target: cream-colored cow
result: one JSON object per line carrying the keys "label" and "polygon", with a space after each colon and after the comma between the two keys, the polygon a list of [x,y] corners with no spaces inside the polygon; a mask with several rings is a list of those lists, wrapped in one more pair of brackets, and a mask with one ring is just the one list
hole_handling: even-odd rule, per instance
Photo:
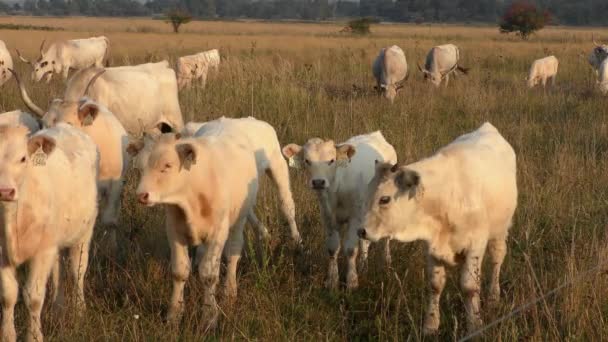
{"label": "cream-colored cow", "polygon": [[171,250],[171,266],[173,289],[168,314],[168,321],[179,321],[184,308],[184,287],[191,270],[188,247],[203,245],[205,252],[198,266],[198,273],[204,288],[204,298],[201,304],[204,326],[208,328],[215,326],[219,312],[216,301],[216,288],[219,281],[222,250],[228,262],[225,284],[226,297],[233,300],[237,294],[236,271],[243,244],[243,229],[248,215],[255,206],[259,180],[256,156],[245,146],[221,137],[204,137],[179,139],[179,135],[167,133],[160,136],[154,144],[130,145],[130,151],[137,152],[136,165],[142,175],[137,190],[138,201],[146,206],[164,205],[167,217],[167,234]]}
{"label": "cream-colored cow", "polygon": [[38,119],[26,112],[19,110],[14,110],[16,111],[7,112],[0,114],[0,125],[4,125],[15,126],[20,125],[24,126],[28,128],[30,133],[34,133],[41,129],[41,124]]}
{"label": "cream-colored cow", "polygon": [[599,82],[598,80],[600,90],[604,95],[608,95],[608,58],[604,59],[600,66],[599,71]]}
{"label": "cream-colored cow", "polygon": [[372,72],[376,80],[376,90],[383,93],[383,96],[392,103],[397,95],[397,91],[402,88],[401,82],[405,80],[408,75],[408,67],[405,55],[403,51],[400,47],[395,45],[381,49],[379,54],[372,65]]}
{"label": "cream-colored cow", "polygon": [[482,324],[480,302],[482,261],[487,248],[492,262],[492,275],[489,292],[491,301],[498,301],[500,296],[499,274],[507,249],[506,240],[517,204],[516,157],[512,147],[491,124],[485,123],[478,130],[460,137],[431,157],[405,166],[391,165],[379,167],[371,188],[375,191],[368,203],[368,210],[363,228],[359,230],[359,237],[375,241],[385,237],[405,242],[420,240],[427,242],[428,268],[432,293],[426,315],[424,330],[427,334],[437,333],[440,321],[440,298],[446,282],[445,266],[461,265],[460,284],[464,294],[467,317],[467,329],[470,333]]}
{"label": "cream-colored cow", "polygon": [[180,57],[177,63],[177,75],[178,85],[180,90],[186,87],[190,87],[194,79],[195,80],[200,80],[203,88],[205,87],[209,70],[214,69],[218,69],[220,62],[220,55],[218,49],[213,49],[211,50],[192,55]]}
{"label": "cream-colored cow", "polygon": [[548,80],[551,79],[551,85],[554,87],[559,65],[558,59],[554,56],[549,56],[544,58],[534,61],[529,71],[528,77],[526,78],[528,87],[531,88],[541,83],[544,89]]}
{"label": "cream-colored cow", "polygon": [[13,69],[13,62],[12,57],[4,42],[0,39],[0,86],[7,82],[12,76],[8,69]]}
{"label": "cream-colored cow", "polygon": [[[397,163],[397,158],[395,150],[385,139],[381,133],[377,131],[369,134],[352,137],[343,143],[337,145],[331,140],[325,140],[318,138],[312,138],[304,145],[290,144],[283,147],[283,154],[288,160],[291,167],[305,169],[308,177],[308,185],[315,191],[318,196],[322,219],[327,230],[326,245],[330,257],[326,286],[331,289],[337,289],[339,282],[339,276],[337,260],[341,245],[340,226],[347,226],[345,249],[348,259],[348,266],[346,280],[349,289],[358,287],[358,278],[356,261],[359,250],[356,243],[360,242],[361,254],[361,262],[365,263],[367,259],[369,242],[363,240],[359,242],[357,231],[362,225],[362,216],[367,195],[367,185],[374,177],[376,163]],[[389,241],[387,240],[385,254],[388,263],[390,263]]]}
{"label": "cream-colored cow", "polygon": [[68,249],[69,253],[70,273],[73,279],[78,311],[85,310],[84,293],[84,279],[88,264],[89,246],[97,213],[97,196],[96,179],[98,167],[98,154],[94,142],[85,134],[66,124],[61,124],[56,127],[40,131],[28,138],[28,128],[21,126],[0,126],[0,203],[2,222],[2,234],[0,238],[0,293],[2,297],[2,325],[0,331],[3,341],[16,341],[14,322],[14,307],[17,301],[19,288],[16,269],[24,263],[28,263],[29,276],[22,294],[29,311],[29,328],[27,332],[28,340],[41,342],[43,338],[40,315],[44,303],[47,280],[54,266],[58,263],[59,250]]}

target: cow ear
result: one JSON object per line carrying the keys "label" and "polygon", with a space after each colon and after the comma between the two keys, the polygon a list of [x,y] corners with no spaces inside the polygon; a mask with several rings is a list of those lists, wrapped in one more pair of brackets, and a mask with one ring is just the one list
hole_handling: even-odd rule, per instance
{"label": "cow ear", "polygon": [[297,169],[302,168],[302,159],[301,154],[302,150],[302,146],[293,143],[287,145],[283,147],[282,151],[283,155],[288,159],[289,168],[290,167]]}
{"label": "cow ear", "polygon": [[88,126],[92,124],[97,117],[100,109],[98,105],[92,102],[86,102],[81,105],[78,111],[78,118],[83,126]]}
{"label": "cow ear", "polygon": [[398,189],[400,194],[408,193],[408,198],[410,199],[414,197],[416,193],[417,188],[420,183],[420,175],[415,171],[405,168],[398,170],[395,176],[395,183]]}
{"label": "cow ear", "polygon": [[193,145],[189,143],[182,144],[176,145],[176,150],[180,160],[182,167],[187,170],[191,170],[190,169],[192,165],[196,164],[196,151]]}
{"label": "cow ear", "polygon": [[342,145],[336,146],[336,158],[338,162],[338,167],[343,167],[347,165],[350,161],[350,160],[354,155],[356,151],[355,147],[349,144],[344,144]]}
{"label": "cow ear", "polygon": [[56,142],[53,138],[43,135],[36,135],[29,139],[28,144],[28,153],[34,166],[43,166],[45,165],[49,155],[53,152],[56,146]]}
{"label": "cow ear", "polygon": [[140,140],[129,142],[128,146],[127,147],[127,153],[132,157],[134,157],[138,155],[143,149],[145,145],[145,143],[143,139],[138,139]]}

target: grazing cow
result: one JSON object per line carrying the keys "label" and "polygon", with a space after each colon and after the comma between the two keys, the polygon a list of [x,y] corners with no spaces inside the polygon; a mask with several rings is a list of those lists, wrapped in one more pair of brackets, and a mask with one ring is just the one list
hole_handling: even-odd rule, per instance
{"label": "grazing cow", "polygon": [[13,61],[9,51],[6,46],[4,42],[0,39],[0,87],[5,83],[11,78],[11,74],[8,70],[13,68]]}
{"label": "grazing cow", "polygon": [[40,47],[40,56],[35,63],[26,59],[17,51],[19,57],[22,61],[31,65],[33,70],[31,78],[37,82],[46,77],[47,84],[51,80],[53,73],[62,74],[64,79],[67,80],[70,69],[79,70],[87,68],[92,66],[99,67],[107,66],[110,49],[110,43],[108,38],[102,36],[89,38],[54,42],[44,53],[44,40]]}
{"label": "grazing cow", "polygon": [[427,55],[424,68],[418,65],[419,70],[423,73],[425,79],[429,81],[436,86],[439,87],[442,81],[445,80],[445,85],[447,88],[449,81],[449,77],[452,72],[455,76],[457,71],[467,74],[469,69],[458,65],[460,58],[460,52],[458,47],[452,44],[445,44],[447,45],[434,46]]}
{"label": "grazing cow", "polygon": [[191,85],[192,81],[200,79],[203,87],[205,87],[209,69],[218,69],[220,62],[220,57],[219,52],[216,48],[211,50],[192,55],[180,57],[177,62],[177,75],[178,85],[180,90]]}
{"label": "grazing cow", "polygon": [[400,47],[394,45],[387,48],[382,48],[379,54],[375,60],[372,67],[372,71],[377,83],[376,89],[382,92],[385,98],[393,102],[398,90],[403,86],[399,83],[406,79],[408,72],[408,68],[406,58],[403,51]]}
{"label": "grazing cow", "polygon": [[[183,121],[179,103],[177,85],[174,71],[170,68],[167,61],[156,63],[150,63],[136,66],[109,68],[102,69],[94,67],[80,70],[69,80],[63,99],[53,100],[47,113],[39,107],[29,98],[23,84],[20,84],[22,98],[28,108],[40,117],[46,125],[52,126],[59,114],[69,111],[75,114],[78,110],[81,98],[85,96],[94,101],[106,107],[118,120],[129,134],[133,136],[140,136],[144,131],[154,128],[163,123],[178,131],[183,128]],[[103,72],[95,82],[91,82],[100,72]]]}
{"label": "grazing cow", "polygon": [[559,63],[555,56],[549,56],[544,58],[536,60],[533,62],[530,68],[528,77],[526,78],[528,87],[532,88],[540,83],[544,88],[546,85],[548,79],[550,79],[553,87],[555,84],[555,80],[557,75]]}
{"label": "grazing cow", "polygon": [[[268,174],[279,191],[279,197],[281,201],[281,209],[288,223],[292,240],[298,245],[302,243],[295,219],[295,206],[290,187],[289,172],[287,164],[283,158],[280,146],[276,132],[272,126],[266,122],[250,117],[237,119],[221,117],[219,119],[203,123],[187,123],[185,131],[198,125],[198,128],[193,136],[198,137],[208,137],[213,136],[235,142],[247,147],[255,157],[259,174]],[[268,235],[266,228],[262,226],[252,211],[250,220],[253,226],[257,227],[260,235],[264,237]]]}
{"label": "grazing cow", "polygon": [[406,166],[392,165],[379,167],[372,186],[375,190],[370,200],[363,228],[359,230],[359,237],[375,241],[385,237],[405,242],[421,240],[427,243],[428,268],[432,293],[423,330],[429,335],[438,331],[440,320],[440,297],[446,281],[445,266],[461,265],[460,284],[464,293],[468,332],[471,332],[481,326],[480,309],[481,264],[487,247],[492,263],[492,276],[490,284],[490,301],[498,301],[500,296],[499,277],[500,269],[507,251],[506,240],[517,203],[516,158],[513,148],[490,123],[485,123],[478,130],[460,137],[431,157]]}
{"label": "grazing cow", "polygon": [[243,229],[248,215],[255,208],[259,177],[256,157],[248,147],[220,136],[206,136],[194,138],[180,138],[179,134],[167,133],[159,136],[154,144],[130,145],[130,150],[137,153],[136,164],[142,175],[136,192],[140,203],[149,206],[163,204],[167,215],[166,226],[171,252],[171,267],[173,283],[173,290],[167,318],[173,323],[180,320],[183,310],[183,299],[185,283],[189,276],[191,267],[187,250],[189,246],[204,245],[204,254],[198,266],[198,273],[204,287],[204,296],[202,305],[204,325],[208,329],[216,325],[219,311],[216,302],[215,295],[220,273],[220,258],[223,250],[228,263],[225,284],[226,297],[233,300],[237,295],[236,271],[243,244]]}
{"label": "grazing cow", "polygon": [[604,44],[597,43],[594,38],[592,40],[595,47],[591,52],[588,57],[588,61],[597,75],[599,76],[600,67],[602,63],[608,56],[608,45]]}
{"label": "grazing cow", "polygon": [[[374,176],[376,163],[396,163],[397,157],[394,148],[386,141],[380,131],[372,133],[353,137],[343,143],[337,145],[331,140],[326,141],[319,138],[312,138],[303,146],[295,144],[290,144],[283,147],[283,155],[289,159],[289,165],[295,168],[303,168],[307,171],[308,179],[308,185],[316,192],[319,199],[322,219],[327,231],[327,238],[326,245],[330,257],[328,270],[327,287],[333,289],[338,288],[339,278],[337,259],[341,243],[339,228],[343,225],[347,225],[347,234],[345,244],[346,253],[348,257],[347,282],[347,288],[352,289],[358,287],[358,279],[356,262],[359,251],[357,247],[358,238],[357,231],[362,224],[362,215],[367,194],[367,185]],[[361,262],[365,263],[367,258],[369,242],[360,240],[361,254]],[[386,259],[390,263],[390,252],[387,240],[386,247]]]}
{"label": "grazing cow", "polygon": [[[84,96],[103,73],[103,69],[90,80],[81,98],[77,101],[65,101],[57,99],[52,101],[49,109],[43,118],[45,127],[51,127],[59,123],[67,123],[89,135],[98,147],[100,155],[98,181],[100,203],[102,208],[101,223],[110,229],[110,250],[115,253],[116,247],[116,231],[120,213],[121,197],[126,171],[130,161],[127,151],[128,141],[128,136],[126,131],[115,115],[102,105]],[[23,88],[19,78],[15,73],[15,79],[22,90]]]}
{"label": "grazing cow", "polygon": [[56,127],[38,132],[28,138],[28,128],[21,126],[0,126],[0,205],[3,224],[0,239],[0,292],[2,300],[2,324],[0,332],[3,341],[15,341],[14,308],[18,298],[19,286],[16,268],[27,262],[29,274],[23,293],[23,299],[29,311],[29,328],[27,332],[27,341],[43,341],[40,315],[44,303],[47,280],[54,266],[59,265],[59,251],[68,248],[70,273],[73,279],[78,312],[83,312],[85,308],[83,287],[88,263],[89,246],[97,213],[97,197],[96,180],[98,157],[95,145],[87,135],[66,124],[61,124]]}
{"label": "grazing cow", "polygon": [[38,119],[37,119],[30,114],[26,112],[19,110],[14,110],[16,111],[7,112],[0,114],[0,125],[16,126],[20,125],[28,128],[30,134],[34,133],[41,129],[41,124]]}
{"label": "grazing cow", "polygon": [[599,71],[599,84],[600,90],[604,95],[608,95],[608,58],[601,63]]}

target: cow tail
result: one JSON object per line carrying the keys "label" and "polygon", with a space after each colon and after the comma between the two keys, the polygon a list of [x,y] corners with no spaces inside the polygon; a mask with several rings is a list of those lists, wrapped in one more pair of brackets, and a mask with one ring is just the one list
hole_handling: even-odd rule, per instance
{"label": "cow tail", "polygon": [[104,37],[104,38],[106,42],[106,51],[104,56],[105,62],[105,67],[110,67],[110,42],[108,38],[106,37]]}

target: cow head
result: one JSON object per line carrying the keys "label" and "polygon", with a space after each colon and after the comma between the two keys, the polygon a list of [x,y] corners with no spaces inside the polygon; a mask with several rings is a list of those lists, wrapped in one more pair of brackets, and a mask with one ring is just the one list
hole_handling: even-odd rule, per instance
{"label": "cow head", "polygon": [[19,50],[16,50],[20,60],[28,64],[32,67],[32,80],[39,82],[42,78],[46,78],[46,83],[50,82],[53,73],[57,70],[58,62],[55,55],[49,54],[44,54],[44,48],[45,40],[43,40],[40,47],[40,56],[35,62],[31,62],[20,54]]}
{"label": "cow head", "polygon": [[176,203],[189,186],[188,176],[192,167],[196,164],[198,151],[194,139],[182,139],[179,134],[168,133],[153,137],[146,137],[142,140],[129,144],[128,151],[134,159],[136,169],[140,172],[141,176],[136,192],[139,202],[144,205],[151,206],[163,203]]}
{"label": "cow head", "polygon": [[431,83],[437,87],[440,86],[441,83],[444,77],[440,72],[432,71],[430,71],[418,64],[418,68],[423,74],[424,79],[431,82]]}
{"label": "cow head", "polygon": [[15,79],[19,86],[22,99],[27,107],[40,118],[44,127],[51,127],[60,122],[64,122],[80,128],[90,125],[96,117],[101,106],[86,97],[91,87],[95,82],[106,70],[101,70],[96,73],[89,81],[84,90],[81,98],[75,101],[60,99],[55,99],[50,102],[48,110],[46,112],[36,105],[29,96],[25,87],[16,73],[12,71]]}
{"label": "cow head", "polygon": [[284,155],[289,161],[291,167],[305,169],[309,180],[309,186],[315,190],[324,190],[329,188],[334,184],[336,173],[338,168],[347,166],[355,152],[355,147],[349,144],[337,145],[331,140],[325,140],[318,138],[312,138],[303,146],[295,144],[290,144],[283,147],[282,151]]}
{"label": "cow head", "polygon": [[417,172],[402,166],[379,163],[376,168],[376,175],[370,183],[369,195],[363,228],[358,231],[358,237],[375,241],[386,237],[406,242],[414,241],[421,238],[421,230],[419,226],[425,223],[418,222],[422,192],[421,177]]}
{"label": "cow head", "polygon": [[47,157],[55,150],[55,142],[53,138],[43,135],[34,135],[28,139],[29,130],[25,127],[21,126],[0,126],[0,201],[17,201],[19,198],[19,190],[25,179],[28,168],[43,165]]}

